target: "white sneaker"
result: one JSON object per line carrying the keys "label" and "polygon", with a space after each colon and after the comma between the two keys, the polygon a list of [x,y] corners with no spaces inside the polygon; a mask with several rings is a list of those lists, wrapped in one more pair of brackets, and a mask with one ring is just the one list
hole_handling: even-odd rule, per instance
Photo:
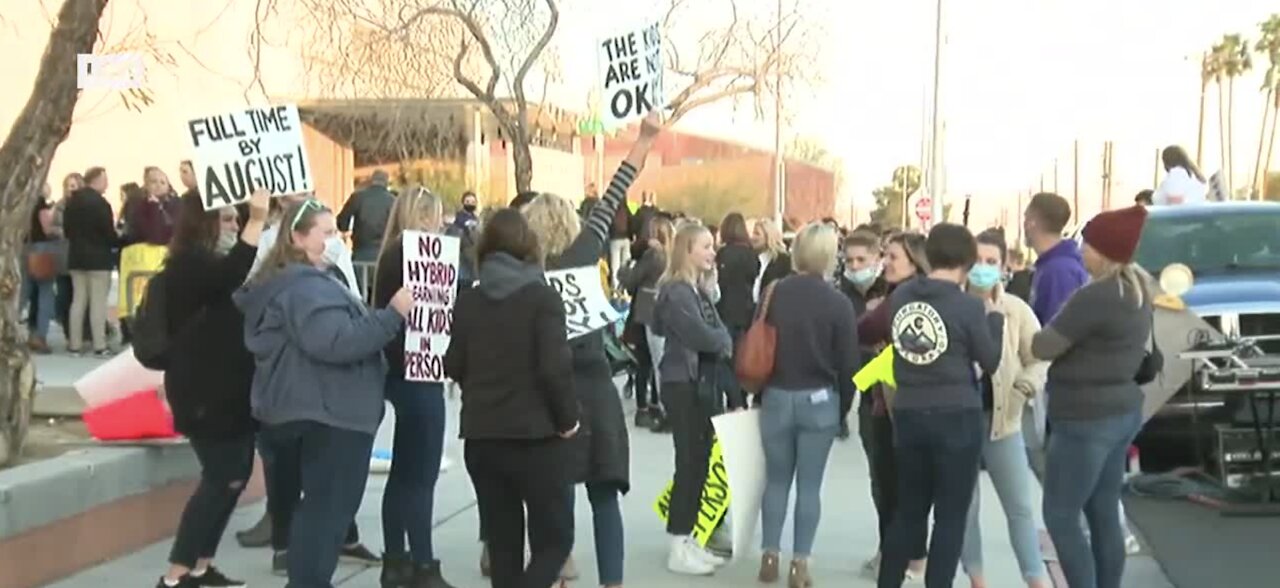
{"label": "white sneaker", "polygon": [[669,571],[678,574],[700,576],[712,575],[716,569],[714,565],[703,560],[698,554],[701,548],[696,545],[687,537],[672,537],[667,565]]}
{"label": "white sneaker", "polygon": [[730,560],[719,556],[698,544],[695,539],[689,538],[688,545],[697,558],[713,566],[718,567],[726,564]]}
{"label": "white sneaker", "polygon": [[1130,534],[1125,537],[1125,550],[1127,555],[1135,555],[1141,553],[1141,546],[1136,536]]}

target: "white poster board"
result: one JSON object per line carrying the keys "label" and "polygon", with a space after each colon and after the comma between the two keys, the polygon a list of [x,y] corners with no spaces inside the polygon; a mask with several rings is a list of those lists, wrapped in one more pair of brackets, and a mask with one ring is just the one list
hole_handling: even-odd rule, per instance
{"label": "white poster board", "polygon": [[405,231],[402,238],[404,286],[412,292],[415,304],[406,321],[405,356],[405,381],[445,382],[443,361],[450,342],[452,315],[457,289],[460,243],[459,238],[416,231]]}
{"label": "white poster board", "polygon": [[296,104],[236,110],[228,113],[193,119],[186,124],[194,151],[193,163],[204,208],[213,210],[246,202],[257,187],[264,187],[275,196],[313,192],[313,178],[304,149],[302,127]]}
{"label": "white poster board", "polygon": [[605,296],[599,266],[591,266],[546,272],[546,280],[560,295],[564,304],[566,319],[567,337],[571,340],[603,328],[620,320],[621,316]]}
{"label": "white poster board", "polygon": [[96,367],[78,379],[73,385],[88,409],[109,404],[127,397],[138,392],[157,389],[163,386],[164,372],[147,369],[139,363],[130,348],[116,355],[108,361]]}
{"label": "white poster board", "polygon": [[651,111],[664,107],[662,31],[657,21],[639,28],[601,39],[597,45],[601,86],[599,111],[601,121],[606,128],[613,128],[642,118]]}
{"label": "white poster board", "polygon": [[720,444],[727,473],[731,497],[728,513],[732,535],[733,558],[737,559],[748,552],[760,520],[763,496],[766,483],[766,464],[761,434],[759,409],[727,413],[711,418]]}

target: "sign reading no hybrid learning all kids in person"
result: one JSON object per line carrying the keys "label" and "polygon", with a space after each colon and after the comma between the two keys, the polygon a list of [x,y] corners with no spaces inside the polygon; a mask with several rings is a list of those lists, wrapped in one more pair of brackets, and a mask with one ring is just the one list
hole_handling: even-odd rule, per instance
{"label": "sign reading no hybrid learning all kids in person", "polygon": [[295,105],[278,105],[259,108],[247,108],[223,114],[193,119],[187,123],[194,150],[193,160],[204,208],[209,211],[246,202],[257,187],[265,188],[274,196],[313,192],[313,178],[304,149],[300,117]]}
{"label": "sign reading no hybrid learning all kids in person", "polygon": [[600,76],[602,83],[600,117],[605,127],[615,127],[641,118],[656,108],[661,108],[664,104],[662,38],[659,24],[655,22],[640,29],[603,39],[599,43]]}
{"label": "sign reading no hybrid learning all kids in person", "polygon": [[402,238],[404,286],[412,293],[415,303],[406,321],[406,331],[404,357],[406,381],[445,382],[443,360],[451,339],[452,314],[457,288],[460,242],[458,238],[417,231],[405,231]]}

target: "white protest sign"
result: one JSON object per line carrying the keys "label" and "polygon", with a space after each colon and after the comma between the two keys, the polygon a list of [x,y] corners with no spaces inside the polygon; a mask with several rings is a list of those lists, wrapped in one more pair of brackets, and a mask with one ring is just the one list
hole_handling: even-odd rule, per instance
{"label": "white protest sign", "polygon": [[561,296],[564,306],[568,339],[573,339],[590,333],[617,322],[622,317],[605,296],[599,266],[593,266],[546,272],[546,280]]}
{"label": "white protest sign", "polygon": [[728,413],[712,418],[727,472],[731,498],[728,510],[734,558],[746,553],[755,535],[760,516],[766,480],[766,464],[760,426],[761,410],[755,409]]}
{"label": "white protest sign", "polygon": [[443,359],[450,343],[452,315],[457,289],[460,242],[458,238],[415,231],[405,231],[402,238],[404,286],[412,292],[415,304],[406,321],[405,356],[405,381],[445,382]]}
{"label": "white protest sign", "polygon": [[602,39],[598,44],[599,70],[602,90],[600,94],[600,117],[605,127],[614,127],[642,118],[651,111],[664,106],[662,34],[659,23],[655,22],[639,29]]}
{"label": "white protest sign", "polygon": [[313,178],[304,149],[301,122],[295,104],[259,108],[248,108],[223,114],[190,120],[187,124],[194,151],[193,162],[205,210],[219,209],[247,201],[257,187],[265,188],[275,196],[313,192]]}

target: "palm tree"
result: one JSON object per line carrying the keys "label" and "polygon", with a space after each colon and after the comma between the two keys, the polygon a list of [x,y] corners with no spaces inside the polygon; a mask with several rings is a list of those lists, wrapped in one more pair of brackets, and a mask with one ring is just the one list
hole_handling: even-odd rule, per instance
{"label": "palm tree", "polygon": [[1227,134],[1225,88],[1223,82],[1227,52],[1225,41],[1213,45],[1206,57],[1205,71],[1211,76],[1217,88],[1218,98],[1217,102],[1218,110],[1220,164],[1219,168],[1225,174],[1227,162]]}
{"label": "palm tree", "polygon": [[1240,34],[1229,34],[1224,36],[1222,44],[1223,55],[1222,72],[1227,81],[1226,132],[1225,166],[1228,191],[1234,194],[1233,177],[1233,144],[1234,80],[1250,70],[1252,66],[1252,56],[1251,49],[1247,41]]}
{"label": "palm tree", "polygon": [[[1254,48],[1257,52],[1267,56],[1269,63],[1261,90],[1266,94],[1257,153],[1255,159],[1253,186],[1260,200],[1265,198],[1265,194],[1276,130],[1276,119],[1280,117],[1280,14],[1274,14],[1259,25],[1261,35]],[[1267,118],[1269,111],[1272,115],[1270,125],[1270,140],[1267,139]],[[1265,146],[1266,160],[1262,160]]]}
{"label": "palm tree", "polygon": [[1196,162],[1197,167],[1203,168],[1203,150],[1205,119],[1206,99],[1209,85],[1217,76],[1217,61],[1212,58],[1212,52],[1206,52],[1202,54],[1201,69],[1201,90],[1200,94]]}

